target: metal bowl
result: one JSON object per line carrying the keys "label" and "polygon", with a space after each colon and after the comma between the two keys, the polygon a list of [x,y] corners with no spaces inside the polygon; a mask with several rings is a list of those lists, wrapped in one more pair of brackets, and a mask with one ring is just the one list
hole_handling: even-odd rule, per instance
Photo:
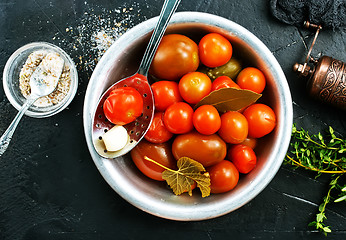
{"label": "metal bowl", "polygon": [[114,159],[105,159],[100,157],[93,148],[91,133],[93,111],[102,93],[114,82],[126,76],[133,74],[137,69],[152,30],[157,22],[157,18],[150,19],[134,27],[117,40],[104,55],[96,67],[92,75],[86,92],[83,115],[85,136],[90,153],[99,171],[111,187],[121,196],[130,203],[144,211],[163,218],[186,221],[209,219],[226,214],[239,208],[251,200],[263,190],[276,174],[282,163],[289,145],[293,118],[291,94],[285,76],[280,66],[275,58],[265,45],[256,37],[246,29],[231,21],[221,17],[205,13],[193,12],[182,12],[174,14],[166,33],[182,33],[197,41],[205,34],[211,32],[221,33],[231,41],[235,53],[239,54],[244,62],[252,66],[256,66],[264,72],[267,80],[265,96],[262,100],[273,108],[277,116],[277,126],[271,134],[261,140],[260,145],[256,150],[258,161],[256,168],[248,174],[241,176],[238,184],[232,191],[221,194],[214,194],[204,199],[196,191],[192,197],[187,195],[175,196],[171,190],[166,187],[164,183],[152,180],[141,174],[132,161],[129,155]]}
{"label": "metal bowl", "polygon": [[21,108],[26,99],[22,94],[19,87],[19,78],[20,72],[28,57],[32,52],[39,50],[44,50],[51,51],[59,53],[64,60],[66,64],[70,67],[70,73],[71,81],[69,90],[67,94],[63,100],[58,103],[58,104],[46,107],[39,107],[32,105],[24,114],[31,117],[42,118],[51,116],[61,111],[67,107],[73,99],[76,93],[78,86],[78,73],[73,61],[67,53],[60,48],[52,44],[44,42],[34,42],[23,46],[17,50],[11,55],[6,64],[4,69],[3,76],[3,85],[5,93],[8,99],[13,106],[18,110]]}

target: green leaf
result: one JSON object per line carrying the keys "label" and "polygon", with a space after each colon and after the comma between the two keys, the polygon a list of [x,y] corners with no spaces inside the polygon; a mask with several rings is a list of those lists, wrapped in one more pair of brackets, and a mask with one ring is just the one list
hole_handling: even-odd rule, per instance
{"label": "green leaf", "polygon": [[[332,127],[330,125],[329,127],[329,131],[332,136],[334,135],[334,131]],[[334,137],[335,139],[335,136]]]}
{"label": "green leaf", "polygon": [[293,134],[297,132],[297,129],[295,124],[293,124],[292,130],[292,134]]}
{"label": "green leaf", "polygon": [[323,222],[323,220],[325,217],[323,213],[320,213],[316,215],[316,218],[317,222]]}
{"label": "green leaf", "polygon": [[315,221],[311,222],[307,225],[310,226],[315,226],[316,228],[317,222]]}
{"label": "green leaf", "polygon": [[323,141],[323,137],[321,133],[318,133],[318,139],[321,141]]}
{"label": "green leaf", "polygon": [[337,184],[338,179],[332,179],[332,182],[331,180],[330,185],[334,186],[335,185]]}
{"label": "green leaf", "polygon": [[316,227],[317,229],[321,228],[319,229],[323,229],[323,225],[321,223],[317,222]]}
{"label": "green leaf", "polygon": [[324,208],[324,203],[322,203],[319,207],[319,211],[322,212],[323,212]]}
{"label": "green leaf", "polygon": [[341,149],[337,152],[341,154],[342,153],[346,152],[346,148],[342,149]]}
{"label": "green leaf", "polygon": [[249,90],[238,89],[234,88],[221,88],[223,89],[216,90],[212,92],[201,100],[195,105],[195,109],[203,105],[212,105],[221,113],[229,111],[237,111],[246,107],[257,101],[262,95]]}

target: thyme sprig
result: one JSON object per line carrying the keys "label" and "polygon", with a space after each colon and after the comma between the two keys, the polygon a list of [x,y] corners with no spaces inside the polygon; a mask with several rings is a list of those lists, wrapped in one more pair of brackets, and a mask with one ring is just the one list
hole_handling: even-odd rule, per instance
{"label": "thyme sprig", "polygon": [[317,173],[317,177],[323,174],[328,174],[330,177],[330,182],[328,191],[326,195],[323,199],[323,203],[319,207],[319,212],[316,216],[315,220],[308,225],[312,226],[326,234],[331,232],[331,228],[325,225],[324,221],[326,218],[325,210],[327,205],[332,198],[339,197],[333,202],[339,202],[346,201],[346,185],[341,186],[342,177],[346,172],[346,140],[336,136],[332,127],[329,127],[328,131],[324,136],[320,133],[314,135],[310,135],[309,132],[303,129],[297,129],[295,124],[293,125],[291,142],[289,151],[287,154],[284,162],[299,168],[303,168]]}
{"label": "thyme sprig", "polygon": [[309,132],[303,129],[298,130],[294,124],[292,131],[291,152],[290,150],[291,156],[288,152],[286,162],[293,165],[297,167],[302,167],[309,170],[314,171],[319,173],[338,174],[346,173],[346,139],[342,139],[335,136],[333,128],[329,126],[328,136],[324,136],[320,133],[314,135],[310,135]]}

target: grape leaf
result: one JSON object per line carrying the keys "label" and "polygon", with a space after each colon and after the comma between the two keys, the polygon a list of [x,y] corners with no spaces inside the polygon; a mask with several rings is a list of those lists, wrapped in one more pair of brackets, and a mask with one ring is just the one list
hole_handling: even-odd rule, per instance
{"label": "grape leaf", "polygon": [[145,155],[145,159],[154,163],[162,167],[167,170],[162,172],[162,177],[173,190],[174,194],[179,195],[187,191],[190,196],[192,195],[192,185],[196,182],[198,187],[202,193],[202,197],[206,197],[210,195],[210,178],[209,174],[205,169],[202,164],[188,157],[184,157],[180,158],[177,162],[178,170],[173,170],[164,166],[149,158]]}
{"label": "grape leaf", "polygon": [[212,92],[208,95],[202,99],[194,106],[196,110],[199,106],[206,105],[212,105],[221,113],[229,111],[237,111],[246,107],[257,101],[262,95],[249,90],[240,89],[232,88],[222,88]]}
{"label": "grape leaf", "polygon": [[205,169],[202,164],[190,158],[186,157],[182,157],[177,161],[178,170],[165,170],[162,174],[162,178],[166,180],[168,184],[173,190],[176,195],[180,195],[187,190],[191,197],[192,193],[191,187],[195,181],[202,194],[202,197],[206,197],[210,195],[210,180],[209,173],[205,172]]}

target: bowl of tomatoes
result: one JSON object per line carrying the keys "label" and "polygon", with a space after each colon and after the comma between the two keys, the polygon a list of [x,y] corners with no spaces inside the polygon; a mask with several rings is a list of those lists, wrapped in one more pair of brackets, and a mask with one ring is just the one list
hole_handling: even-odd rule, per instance
{"label": "bowl of tomatoes", "polygon": [[[293,115],[291,94],[284,74],[279,64],[268,48],[252,33],[232,21],[212,14],[196,12],[180,12],[174,14],[152,62],[148,77],[153,93],[155,104],[155,113],[149,129],[144,136],[128,154],[115,158],[101,157],[95,150],[92,137],[94,110],[100,98],[109,86],[121,79],[134,74],[137,70],[154,27],[158,19],[154,18],[141,23],[128,31],[115,42],[103,56],[94,71],[89,82],[84,101],[83,121],[86,140],[92,158],[96,166],[109,185],[124,199],[141,210],[162,218],[185,221],[210,219],[232,212],[255,198],[271,181],[281,166],[290,142]],[[104,108],[107,116],[112,114],[111,109],[122,102]]]}

